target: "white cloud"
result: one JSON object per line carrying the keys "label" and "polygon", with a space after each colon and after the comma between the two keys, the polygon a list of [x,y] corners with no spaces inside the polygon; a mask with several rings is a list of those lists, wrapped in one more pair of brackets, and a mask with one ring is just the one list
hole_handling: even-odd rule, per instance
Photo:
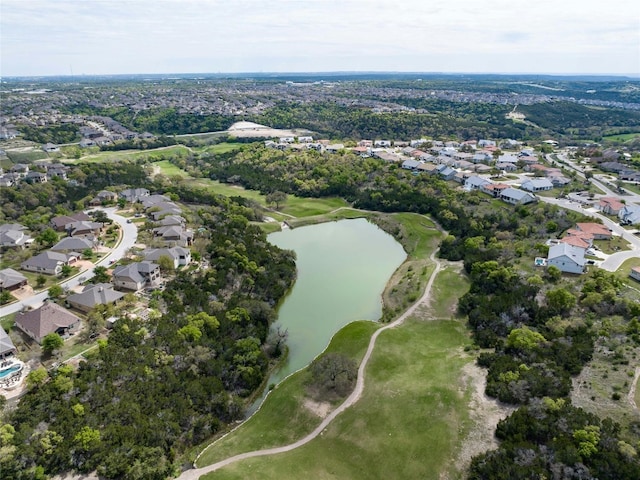
{"label": "white cloud", "polygon": [[0,4],[1,75],[67,74],[71,65],[75,73],[119,73],[197,71],[401,70],[408,71],[486,71],[640,73],[640,7],[635,0],[612,0],[605,5],[599,0],[539,0],[535,2],[520,0],[431,0],[273,0],[269,2],[254,0],[3,0]]}

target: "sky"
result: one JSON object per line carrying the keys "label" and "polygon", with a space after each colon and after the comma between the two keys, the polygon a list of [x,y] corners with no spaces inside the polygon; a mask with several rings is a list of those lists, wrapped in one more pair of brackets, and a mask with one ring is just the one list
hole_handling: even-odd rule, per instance
{"label": "sky", "polygon": [[0,76],[86,75],[156,73],[327,72],[346,71],[477,73],[597,74],[620,74],[640,76],[640,1],[631,0],[376,0],[0,0]]}

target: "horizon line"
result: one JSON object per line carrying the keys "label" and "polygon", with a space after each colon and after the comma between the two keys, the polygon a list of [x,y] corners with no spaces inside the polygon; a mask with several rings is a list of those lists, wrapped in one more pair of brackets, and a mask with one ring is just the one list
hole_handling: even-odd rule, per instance
{"label": "horizon line", "polygon": [[169,76],[174,75],[183,76],[188,75],[223,76],[227,75],[232,76],[291,76],[354,75],[428,75],[459,76],[463,75],[474,76],[484,76],[488,75],[503,76],[538,76],[561,77],[615,77],[636,79],[640,80],[640,73],[593,73],[585,72],[581,73],[571,72],[560,73],[538,72],[478,72],[468,71],[464,72],[428,71],[375,70],[329,70],[327,71],[255,71],[233,72],[166,72],[152,73],[148,72],[134,73],[88,73],[74,74],[4,75],[0,74],[0,81],[7,79],[27,79],[62,78],[112,77],[137,76]]}

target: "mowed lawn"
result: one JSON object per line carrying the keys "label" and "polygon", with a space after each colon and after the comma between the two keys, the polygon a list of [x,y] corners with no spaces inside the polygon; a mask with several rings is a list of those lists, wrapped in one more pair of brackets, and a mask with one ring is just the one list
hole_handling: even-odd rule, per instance
{"label": "mowed lawn", "polygon": [[[208,465],[240,453],[289,444],[308,434],[323,420],[305,406],[306,394],[306,384],[309,379],[309,371],[305,369],[294,374],[271,391],[258,412],[239,427],[206,450],[198,460],[198,466]],[[358,321],[343,327],[332,339],[325,352],[339,352],[350,357],[359,363],[365,352],[373,332],[380,327],[379,323],[368,321]]]}
{"label": "mowed lawn", "polygon": [[379,338],[367,372],[367,385],[360,401],[341,415],[317,438],[301,448],[284,454],[256,458],[236,463],[202,477],[208,480],[219,479],[256,479],[291,480],[303,478],[318,479],[428,479],[457,478],[463,475],[455,467],[456,450],[469,426],[467,408],[469,396],[461,387],[461,368],[472,359],[461,349],[470,342],[464,323],[450,320],[427,321],[411,319],[404,326],[384,332]]}

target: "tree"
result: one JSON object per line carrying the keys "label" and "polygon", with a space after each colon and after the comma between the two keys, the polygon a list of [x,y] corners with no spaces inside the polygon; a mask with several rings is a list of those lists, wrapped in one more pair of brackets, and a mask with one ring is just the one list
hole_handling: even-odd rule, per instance
{"label": "tree", "polygon": [[26,378],[26,382],[29,387],[37,387],[41,385],[45,382],[48,377],[47,371],[44,367],[40,367],[40,368],[33,370],[28,374]]}
{"label": "tree", "polygon": [[3,305],[8,303],[12,301],[13,297],[10,292],[6,290],[2,290],[1,292],[0,290],[0,305]]}
{"label": "tree", "polygon": [[64,342],[60,335],[54,332],[46,335],[43,339],[41,344],[43,352],[47,354],[52,354],[56,350],[60,348],[64,345]]}
{"label": "tree", "polygon": [[157,259],[157,264],[160,266],[160,270],[164,273],[170,272],[174,270],[174,261],[167,255],[162,255]]}
{"label": "tree", "polygon": [[43,275],[41,274],[37,276],[36,280],[36,284],[37,288],[42,288],[45,284],[47,282],[47,278]]}
{"label": "tree", "polygon": [[276,210],[279,210],[281,204],[285,203],[287,199],[287,194],[283,192],[279,191],[275,191],[266,195],[266,202],[269,206],[275,204]]}
{"label": "tree", "polygon": [[310,369],[312,377],[312,381],[311,385],[317,389],[320,395],[331,395],[344,396],[352,390],[357,377],[357,366],[355,362],[345,355],[334,353],[329,353],[312,362]]}
{"label": "tree", "polygon": [[71,274],[73,270],[73,266],[72,268],[71,266],[66,264],[61,267],[61,276],[64,278],[69,277]]}
{"label": "tree", "polygon": [[57,299],[64,294],[64,290],[60,285],[56,284],[54,285],[53,285],[49,288],[48,293],[49,298],[53,299]]}
{"label": "tree", "polygon": [[562,278],[562,272],[558,267],[554,265],[549,265],[546,272],[549,279],[554,283]]}
{"label": "tree", "polygon": [[93,283],[105,283],[109,282],[110,278],[109,274],[107,272],[107,268],[103,266],[96,266],[94,269],[94,276],[92,280]]}
{"label": "tree", "polygon": [[37,236],[36,239],[38,243],[46,247],[50,247],[54,245],[59,240],[58,234],[55,230],[50,227],[48,227]]}
{"label": "tree", "polygon": [[552,315],[561,314],[568,314],[576,304],[576,297],[564,288],[560,288],[548,291],[546,294],[547,305]]}

